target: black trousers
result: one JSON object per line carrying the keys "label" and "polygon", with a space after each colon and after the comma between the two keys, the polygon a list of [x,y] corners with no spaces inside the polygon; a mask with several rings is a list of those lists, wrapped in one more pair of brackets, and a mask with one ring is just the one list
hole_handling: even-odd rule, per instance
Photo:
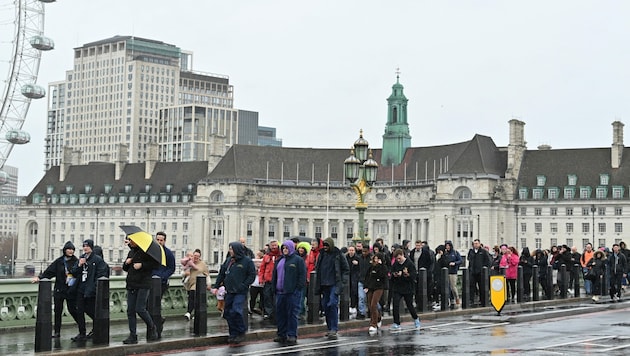
{"label": "black trousers", "polygon": [[54,297],[54,333],[56,334],[60,333],[62,321],[63,307],[64,299],[66,302],[68,311],[75,321],[77,323],[77,313],[76,298],[69,298],[64,294],[56,294]]}
{"label": "black trousers", "polygon": [[78,326],[79,334],[86,335],[86,327],[85,314],[87,314],[93,321],[95,316],[95,297],[90,297],[78,296],[76,306],[76,321]]}

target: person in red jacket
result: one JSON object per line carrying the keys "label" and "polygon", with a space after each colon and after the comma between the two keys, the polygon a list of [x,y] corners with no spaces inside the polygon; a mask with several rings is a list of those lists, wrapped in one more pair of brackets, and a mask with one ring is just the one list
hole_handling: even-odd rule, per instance
{"label": "person in red jacket", "polygon": [[307,283],[310,282],[310,276],[311,272],[315,269],[316,262],[320,252],[323,247],[323,241],[321,238],[317,238],[311,241],[311,248],[310,252],[307,256],[306,262],[307,272]]}
{"label": "person in red jacket", "polygon": [[264,320],[274,320],[274,296],[272,283],[272,279],[275,262],[281,255],[281,254],[277,240],[271,240],[269,244],[270,249],[268,253],[264,255],[258,273],[259,282],[263,287],[263,316]]}

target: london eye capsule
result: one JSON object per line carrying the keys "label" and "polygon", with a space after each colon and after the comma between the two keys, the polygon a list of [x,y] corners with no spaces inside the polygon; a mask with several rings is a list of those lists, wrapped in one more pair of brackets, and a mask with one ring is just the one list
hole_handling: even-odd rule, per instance
{"label": "london eye capsule", "polygon": [[7,184],[7,183],[9,180],[9,174],[4,171],[0,171],[0,185],[2,185]]}
{"label": "london eye capsule", "polygon": [[47,37],[43,36],[34,36],[30,39],[30,43],[32,47],[37,49],[39,50],[46,51],[54,49],[54,41],[51,39]]}
{"label": "london eye capsule", "polygon": [[28,132],[21,130],[10,130],[6,133],[5,137],[8,142],[15,144],[25,144],[29,142],[30,142],[30,135]]}
{"label": "london eye capsule", "polygon": [[21,88],[21,92],[25,97],[33,99],[39,99],[44,97],[46,93],[45,89],[41,86],[34,84],[26,84]]}

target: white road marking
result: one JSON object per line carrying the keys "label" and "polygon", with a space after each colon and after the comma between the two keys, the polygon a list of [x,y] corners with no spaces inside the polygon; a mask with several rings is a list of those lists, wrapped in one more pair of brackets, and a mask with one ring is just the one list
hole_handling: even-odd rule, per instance
{"label": "white road marking", "polygon": [[[351,342],[341,342],[338,340],[334,340],[319,342],[303,344],[299,344],[294,346],[288,346],[280,347],[264,350],[258,350],[250,352],[245,353],[233,354],[234,356],[257,355],[272,355],[290,353],[295,353],[296,351],[315,350],[328,348],[332,346],[338,347],[341,346],[348,346],[352,345],[370,343],[378,342],[381,340],[375,339],[373,340],[366,340]],[[314,345],[318,345],[320,346],[312,347]]]}

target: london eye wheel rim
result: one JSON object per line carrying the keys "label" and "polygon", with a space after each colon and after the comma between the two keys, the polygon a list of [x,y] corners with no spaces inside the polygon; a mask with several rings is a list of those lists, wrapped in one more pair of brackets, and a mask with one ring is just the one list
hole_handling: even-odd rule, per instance
{"label": "london eye wheel rim", "polygon": [[[37,0],[13,0],[15,9],[13,41],[13,48],[9,62],[9,68],[0,103],[0,169],[4,166],[15,143],[8,140],[7,136],[9,132],[21,131],[33,98],[42,98],[42,88],[36,84],[40,63],[42,50],[31,44],[32,38],[43,38],[44,18],[44,2]],[[23,94],[24,90],[34,95]]]}

